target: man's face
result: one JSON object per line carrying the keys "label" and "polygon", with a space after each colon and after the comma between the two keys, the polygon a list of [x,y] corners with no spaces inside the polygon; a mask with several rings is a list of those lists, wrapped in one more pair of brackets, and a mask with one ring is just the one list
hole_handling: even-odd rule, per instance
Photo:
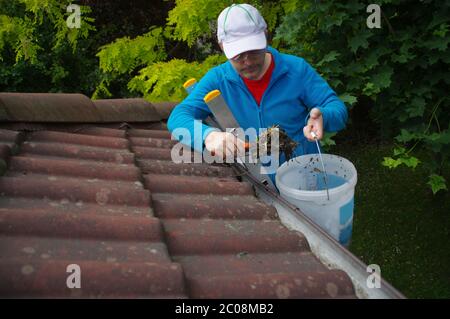
{"label": "man's face", "polygon": [[260,50],[248,51],[238,55],[238,56],[231,58],[230,61],[236,70],[241,76],[251,80],[257,80],[261,78],[263,74],[264,65],[267,49]]}

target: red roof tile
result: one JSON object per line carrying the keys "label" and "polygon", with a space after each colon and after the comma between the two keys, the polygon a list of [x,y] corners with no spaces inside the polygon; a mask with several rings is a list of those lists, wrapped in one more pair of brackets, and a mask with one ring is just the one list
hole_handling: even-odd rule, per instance
{"label": "red roof tile", "polygon": [[[348,275],[342,271],[330,270],[312,253],[304,234],[289,230],[279,222],[276,209],[258,199],[251,184],[239,180],[231,167],[224,165],[192,164],[176,164],[171,161],[171,148],[176,142],[171,140],[164,124],[134,120],[143,116],[152,117],[159,108],[135,99],[96,101],[91,105],[84,99],[79,108],[92,107],[99,112],[77,117],[82,124],[73,124],[65,114],[63,124],[46,123],[42,119],[35,124],[28,124],[30,117],[14,118],[17,123],[4,123],[0,132],[0,162],[8,166],[0,180],[0,297],[106,297],[203,298],[355,298],[355,291]],[[43,107],[54,116],[60,113],[57,105],[64,96],[46,97],[34,106],[31,96],[0,95],[0,104],[26,109]],[[81,289],[69,289],[65,283],[69,275],[66,269],[71,264],[79,264],[81,271]],[[76,104],[72,95],[67,102],[76,109]],[[92,124],[85,124],[88,117],[99,119]],[[109,119],[102,113],[107,108],[112,112]],[[132,115],[134,104],[137,108],[136,114]],[[150,109],[146,115],[145,105]]]}
{"label": "red roof tile", "polygon": [[261,298],[265,299],[282,298],[355,298],[354,295],[353,287],[346,274],[342,271],[336,270],[320,272],[316,270],[311,272],[302,270],[294,273],[289,273],[283,269],[277,273],[240,273],[228,275],[208,276],[201,274],[196,276],[188,277],[188,282],[190,289],[190,295],[196,298]]}
{"label": "red roof tile", "polygon": [[310,249],[306,240],[301,234],[289,231],[276,220],[232,220],[210,219],[184,219],[176,220],[170,219],[164,221],[165,234],[171,253],[175,255],[183,255],[218,254],[258,252],[280,252],[285,251],[289,252],[304,251]]}
{"label": "red roof tile", "polygon": [[153,208],[158,212],[158,216],[165,219],[174,218],[200,218],[229,219],[277,219],[277,214],[276,209],[258,200],[252,195],[247,196],[237,195],[226,196],[206,194],[207,195],[185,194],[181,194],[174,196],[170,193],[152,194],[153,204]]}

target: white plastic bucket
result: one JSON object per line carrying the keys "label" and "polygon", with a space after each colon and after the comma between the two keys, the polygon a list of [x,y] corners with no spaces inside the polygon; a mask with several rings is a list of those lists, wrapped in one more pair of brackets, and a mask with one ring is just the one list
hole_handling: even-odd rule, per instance
{"label": "white plastic bucket", "polygon": [[344,246],[348,246],[350,242],[352,232],[354,199],[354,191],[357,181],[357,171],[353,164],[345,158],[336,155],[326,154],[322,154],[324,165],[328,178],[327,182],[329,190],[329,199],[328,199],[319,154],[309,154],[294,158],[280,166],[277,170],[276,178],[276,185],[280,192],[281,196],[297,207],[310,218]]}

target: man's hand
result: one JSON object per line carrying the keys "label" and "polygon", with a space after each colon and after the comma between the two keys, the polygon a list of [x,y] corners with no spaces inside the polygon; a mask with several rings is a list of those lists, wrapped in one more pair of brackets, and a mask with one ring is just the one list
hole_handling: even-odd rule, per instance
{"label": "man's hand", "polygon": [[317,108],[313,108],[310,112],[310,116],[308,120],[307,124],[303,129],[304,134],[308,141],[313,142],[314,138],[311,133],[312,131],[316,134],[318,140],[322,139],[323,135],[323,117],[321,111]]}
{"label": "man's hand", "polygon": [[224,158],[234,158],[236,154],[245,154],[245,142],[236,136],[229,132],[221,132],[213,131],[207,135],[204,143],[207,150],[214,156],[218,156]]}

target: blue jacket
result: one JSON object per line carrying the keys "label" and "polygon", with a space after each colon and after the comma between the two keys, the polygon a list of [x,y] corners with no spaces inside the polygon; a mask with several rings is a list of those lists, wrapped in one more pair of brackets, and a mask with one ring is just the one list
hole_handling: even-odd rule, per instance
{"label": "blue jacket", "polygon": [[[168,120],[168,128],[172,133],[175,128],[186,128],[190,131],[191,141],[182,141],[202,153],[205,138],[213,128],[202,123],[202,134],[194,137],[194,119],[204,119],[212,114],[203,99],[206,94],[213,90],[218,89],[227,103],[236,120],[244,130],[253,126],[258,133],[260,128],[267,128],[273,125],[278,125],[285,130],[290,137],[300,144],[295,151],[294,157],[305,154],[317,153],[317,149],[314,143],[307,141],[303,134],[303,130],[310,110],[315,107],[319,108],[323,114],[324,130],[330,132],[334,132],[344,128],[348,116],[346,107],[326,82],[304,59],[294,56],[281,53],[273,48],[268,47],[273,56],[275,65],[270,82],[263,96],[259,107],[239,75],[228,61],[208,71],[188,97],[175,107]],[[280,165],[284,160],[284,156],[280,156]]]}

